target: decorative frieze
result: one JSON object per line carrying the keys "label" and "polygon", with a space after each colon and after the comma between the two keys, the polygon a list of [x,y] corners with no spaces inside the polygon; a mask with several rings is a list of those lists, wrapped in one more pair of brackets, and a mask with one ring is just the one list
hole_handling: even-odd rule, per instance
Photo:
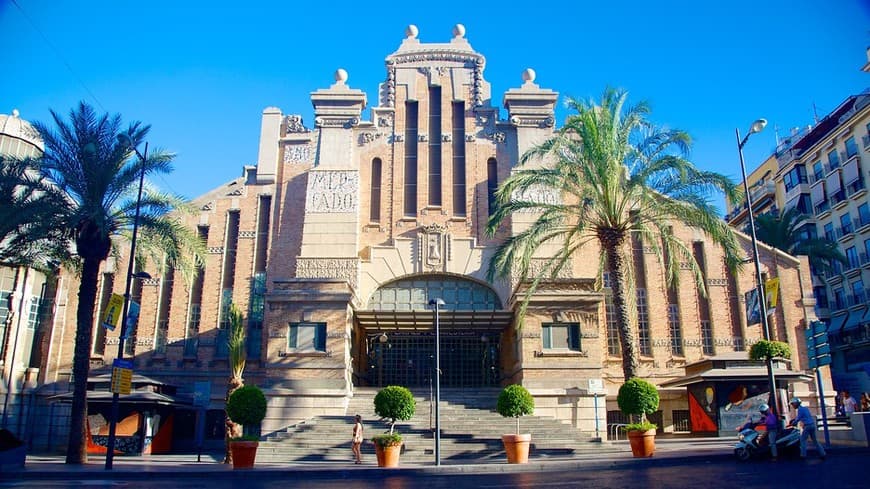
{"label": "decorative frieze", "polygon": [[395,134],[391,136],[390,142],[393,143],[400,143],[404,142],[404,135],[400,134]]}
{"label": "decorative frieze", "polygon": [[452,135],[449,133],[442,133],[441,137],[441,141],[444,142],[451,142],[452,140]]}
{"label": "decorative frieze", "polygon": [[312,153],[311,146],[307,141],[302,143],[287,143],[284,147],[284,155],[283,160],[285,164],[305,164],[310,162],[312,158]]}
{"label": "decorative frieze", "polygon": [[225,248],[221,247],[208,247],[207,249],[207,253],[209,254],[218,255],[223,254]]}
{"label": "decorative frieze", "polygon": [[390,114],[385,114],[378,117],[377,121],[379,127],[393,127],[394,121],[393,114],[389,113]]}
{"label": "decorative frieze", "polygon": [[381,137],[381,133],[371,132],[362,132],[359,136],[359,145],[361,146],[373,142],[377,139]]}
{"label": "decorative frieze", "polygon": [[155,278],[145,279],[141,280],[142,285],[145,286],[159,286],[162,280],[158,277]]}
{"label": "decorative frieze", "polygon": [[315,126],[325,128],[343,128],[347,129],[359,125],[360,121],[359,117],[348,117],[344,116],[340,117],[333,117],[319,116],[315,118]]}
{"label": "decorative frieze", "polygon": [[555,126],[555,121],[552,116],[540,117],[522,117],[514,115],[510,119],[510,123],[515,126],[522,127],[527,127],[546,128]]}
{"label": "decorative frieze", "polygon": [[239,231],[238,236],[239,239],[252,239],[256,237],[256,231]]}
{"label": "decorative frieze", "polygon": [[722,287],[727,287],[728,283],[727,279],[721,278],[711,278],[707,279],[707,286]]}
{"label": "decorative frieze", "polygon": [[428,142],[428,135],[426,134],[419,134],[418,137],[418,141],[421,142]]}
{"label": "decorative frieze", "polygon": [[493,141],[494,142],[498,144],[503,143],[505,143],[506,139],[506,135],[504,132],[500,131],[496,131],[492,133],[491,137]]}
{"label": "decorative frieze", "polygon": [[214,208],[215,202],[213,201],[209,201],[200,208],[200,210],[205,211],[212,211]]}
{"label": "decorative frieze", "polygon": [[476,137],[472,134],[466,134],[465,140],[467,141],[465,142],[474,142],[475,138]]}
{"label": "decorative frieze", "polygon": [[344,279],[355,289],[357,289],[358,283],[358,276],[359,260],[355,258],[310,258],[298,257],[296,265],[296,277],[301,278],[327,278]]}
{"label": "decorative frieze", "polygon": [[309,172],[307,188],[305,213],[356,213],[358,208],[359,178],[358,171],[348,170],[321,170]]}

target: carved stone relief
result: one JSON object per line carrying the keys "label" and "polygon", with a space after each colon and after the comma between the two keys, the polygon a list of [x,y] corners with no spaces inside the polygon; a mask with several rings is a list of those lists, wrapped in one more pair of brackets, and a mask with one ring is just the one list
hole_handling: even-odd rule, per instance
{"label": "carved stone relief", "polygon": [[418,256],[421,262],[423,268],[431,270],[440,270],[444,268],[445,258],[448,254],[448,248],[447,243],[450,241],[447,227],[436,223],[431,225],[421,227],[421,232],[418,236]]}
{"label": "carved stone relief", "polygon": [[295,115],[289,115],[285,117],[286,133],[306,133],[311,131],[304,126],[302,116],[294,114]]}
{"label": "carved stone relief", "polygon": [[[527,202],[539,204],[558,205],[561,200],[555,189],[542,185],[534,185],[526,189],[515,191],[512,196],[512,200],[522,202]],[[516,211],[522,213],[533,213],[538,211],[533,208]]]}
{"label": "carved stone relief", "polygon": [[301,144],[297,143],[289,143],[285,145],[284,152],[284,157],[283,159],[285,164],[304,164],[310,162],[312,153],[310,144],[306,142]]}
{"label": "carved stone relief", "polygon": [[308,258],[298,257],[296,267],[296,276],[300,278],[328,278],[343,279],[347,281],[354,289],[358,289],[358,274],[359,260],[354,258]]}
{"label": "carved stone relief", "polygon": [[310,172],[307,186],[305,213],[343,213],[356,212],[358,208],[359,178],[359,171],[329,171],[321,170]]}

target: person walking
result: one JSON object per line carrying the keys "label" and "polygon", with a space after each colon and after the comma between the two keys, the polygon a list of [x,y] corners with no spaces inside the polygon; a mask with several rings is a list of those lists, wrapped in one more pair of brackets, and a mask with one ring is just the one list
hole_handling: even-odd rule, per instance
{"label": "person walking", "polygon": [[802,401],[797,398],[793,398],[790,402],[791,406],[797,411],[796,416],[788,425],[795,426],[800,422],[803,426],[800,439],[800,455],[802,459],[806,457],[807,439],[811,437],[820,456],[823,460],[827,457],[824,447],[818,441],[816,431],[816,422],[815,418],[811,413],[808,407],[802,405]]}
{"label": "person walking", "polygon": [[861,397],[861,402],[860,400],[861,407],[861,411],[864,412],[870,412],[870,393],[866,392],[864,392]]}
{"label": "person walking", "polygon": [[357,414],[354,419],[355,419],[352,435],[352,449],[355,459],[354,464],[361,464],[361,447],[363,440],[363,428],[361,415]]}

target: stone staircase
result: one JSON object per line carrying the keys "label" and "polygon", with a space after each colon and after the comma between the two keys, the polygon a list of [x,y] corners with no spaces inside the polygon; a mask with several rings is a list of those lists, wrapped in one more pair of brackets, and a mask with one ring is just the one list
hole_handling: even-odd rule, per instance
{"label": "stone staircase", "polygon": [[[352,460],[350,441],[354,414],[363,415],[366,441],[363,446],[363,454],[369,463],[374,463],[374,447],[370,442],[371,436],[388,431],[388,423],[379,421],[374,413],[373,400],[377,389],[356,388],[354,397],[350,400],[346,416],[318,416],[273,434],[260,443],[256,461],[266,463],[330,462],[347,463]],[[515,420],[501,417],[494,409],[499,389],[444,389],[441,394],[441,459],[443,464],[462,463],[506,462],[502,441],[501,434],[515,432]],[[569,426],[551,418],[527,416],[520,419],[521,433],[532,433],[530,459],[567,458],[583,453],[625,450],[613,448],[608,442],[596,442]],[[415,417],[406,422],[397,422],[396,429],[405,438],[401,461],[404,465],[434,463],[434,412],[429,412],[433,407],[427,391],[413,391],[417,405]]]}

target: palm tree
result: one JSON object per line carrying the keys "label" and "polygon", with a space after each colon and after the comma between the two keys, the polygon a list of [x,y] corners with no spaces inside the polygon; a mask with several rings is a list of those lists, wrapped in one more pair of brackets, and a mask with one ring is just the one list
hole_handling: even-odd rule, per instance
{"label": "palm tree", "polygon": [[10,266],[26,265],[43,268],[47,259],[59,259],[64,261],[69,258],[66,230],[57,228],[52,225],[57,214],[57,209],[63,206],[63,195],[54,187],[43,181],[36,170],[38,160],[17,158],[0,154],[0,264]]}
{"label": "palm tree", "polygon": [[[521,319],[533,293],[542,280],[555,277],[590,242],[597,242],[603,252],[599,260],[599,278],[604,270],[610,273],[625,379],[636,377],[638,367],[638,353],[632,321],[635,289],[633,279],[630,241],[634,236],[651,249],[666,272],[667,283],[677,286],[681,261],[686,263],[698,288],[705,293],[702,274],[690,248],[676,238],[671,229],[672,224],[681,223],[703,230],[711,241],[724,248],[727,263],[733,270],[740,264],[740,250],[733,232],[718,216],[718,211],[707,199],[711,192],[722,191],[730,197],[740,195],[736,187],[726,176],[700,170],[684,157],[691,141],[685,131],[657,129],[646,119],[650,108],[644,103],[626,108],[627,92],[607,89],[600,102],[569,99],[568,106],[576,112],[554,136],[526,152],[521,159],[521,166],[538,159],[553,163],[533,168],[520,168],[502,183],[496,194],[497,205],[486,230],[491,237],[514,212],[539,212],[538,217],[528,228],[508,238],[496,251],[489,265],[489,279],[518,275],[521,284],[532,277],[519,311]],[[529,278],[533,258],[542,254],[545,246],[555,250]],[[538,194],[542,187],[553,191],[562,199],[530,199],[524,196]]]}
{"label": "palm tree", "polygon": [[[246,331],[244,327],[244,319],[241,309],[234,304],[230,304],[227,310],[227,317],[229,325],[229,332],[227,340],[229,356],[230,376],[228,380],[226,402],[233,393],[244,385],[243,375],[246,364]],[[231,439],[242,435],[241,426],[231,420],[228,415],[225,415],[225,455],[224,464],[232,464],[232,452],[229,447]]]}
{"label": "palm tree", "polygon": [[822,272],[831,271],[833,261],[838,261],[845,265],[848,265],[847,258],[840,250],[836,242],[804,234],[802,229],[812,216],[800,212],[797,208],[792,207],[778,214],[774,213],[761,214],[755,218],[755,223],[757,238],[763,242],[773,247],[795,256],[800,255],[807,255],[811,266],[815,271]]}
{"label": "palm tree", "polygon": [[[131,123],[123,130],[130,140],[119,141],[122,125],[120,115],[97,115],[93,108],[83,102],[70,111],[68,123],[57,112],[51,111],[55,129],[40,123],[35,124],[43,139],[45,149],[38,166],[39,176],[58,190],[63,197],[55,213],[46,217],[58,229],[64,230],[71,238],[79,262],[80,274],[73,367],[73,397],[71,409],[70,431],[66,462],[74,465],[87,462],[84,433],[87,410],[86,393],[100,263],[107,258],[112,250],[114,240],[128,234],[134,225],[137,192],[140,172],[150,175],[170,172],[173,154],[154,150],[144,162],[136,158],[133,149],[144,140],[150,128],[138,122]],[[185,206],[181,199],[149,190],[141,198],[141,213],[138,224],[143,240],[162,244],[170,265],[185,266],[186,262],[173,259],[182,254],[202,257],[202,244],[193,231],[183,225],[180,216],[172,212]]]}

